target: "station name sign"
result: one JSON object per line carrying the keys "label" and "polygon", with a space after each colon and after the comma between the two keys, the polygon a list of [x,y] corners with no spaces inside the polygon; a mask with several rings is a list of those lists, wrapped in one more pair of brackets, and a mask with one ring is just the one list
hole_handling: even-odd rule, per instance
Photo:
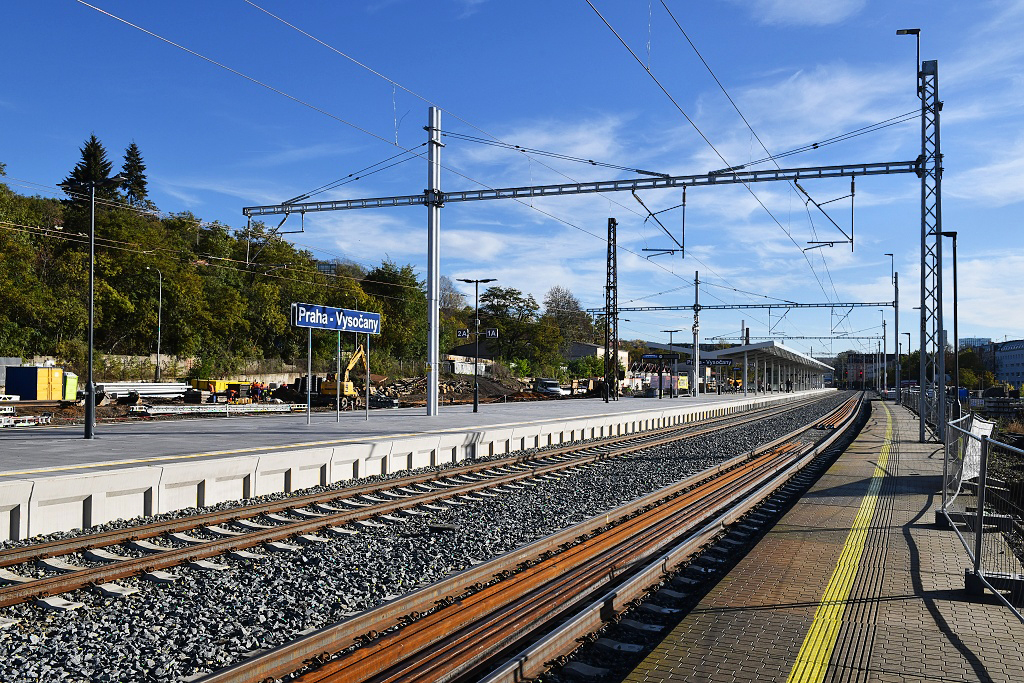
{"label": "station name sign", "polygon": [[381,315],[376,313],[336,308],[327,306],[299,303],[292,303],[291,308],[293,325],[299,327],[322,329],[343,332],[356,332],[370,334],[380,334],[381,320]]}
{"label": "station name sign", "polygon": [[[702,359],[700,361],[700,365],[705,366],[733,366],[735,361],[728,359]],[[692,361],[687,361],[682,365],[692,366]]]}
{"label": "station name sign", "polygon": [[678,359],[678,354],[664,354],[650,353],[648,354],[643,354],[641,359],[650,360],[670,360],[674,361]]}

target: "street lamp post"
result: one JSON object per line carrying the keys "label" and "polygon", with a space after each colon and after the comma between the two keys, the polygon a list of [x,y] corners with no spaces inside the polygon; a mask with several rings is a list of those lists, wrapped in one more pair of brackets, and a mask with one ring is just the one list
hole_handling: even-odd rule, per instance
{"label": "street lamp post", "polygon": [[[672,377],[677,374],[677,363],[675,359],[673,359],[672,371],[670,374],[670,398],[675,398],[675,386]],[[673,330],[662,330],[663,333],[668,333],[670,337],[669,342],[669,353],[673,354],[673,339],[672,334],[683,331],[679,329],[675,329]]]}
{"label": "street lamp post", "polygon": [[110,178],[99,180],[92,180],[73,184],[83,187],[88,187],[90,191],[90,226],[89,249],[89,281],[88,304],[87,363],[86,398],[84,434],[84,439],[94,439],[94,433],[96,409],[94,374],[93,368],[94,357],[95,267],[95,198],[97,185],[108,187],[115,187],[122,182],[122,176],[118,175]]}
{"label": "street lamp post", "polygon": [[473,413],[478,412],[479,406],[478,362],[479,360],[479,333],[480,329],[479,308],[479,284],[496,281],[494,278],[477,279],[470,279],[458,278],[459,281],[474,284],[475,290],[475,347],[474,370]]}
{"label": "street lamp post", "polygon": [[[902,334],[906,336],[908,340],[907,344],[908,352],[908,361],[911,348],[911,332],[903,332]],[[900,367],[900,375],[899,379],[902,381],[901,375],[902,371]]]}
{"label": "street lamp post", "polygon": [[960,377],[959,368],[959,347],[958,324],[957,274],[957,231],[951,231],[949,232],[941,232],[942,237],[952,237],[953,253],[953,292],[954,342],[955,372],[956,393],[957,401],[959,404]]}
{"label": "street lamp post", "polygon": [[887,389],[887,350],[886,327],[886,321],[884,317],[884,309],[879,309],[880,313],[882,313],[882,340],[881,345],[882,359],[881,384],[881,388],[883,392]]}
{"label": "street lamp post", "polygon": [[161,349],[162,315],[162,272],[159,268],[147,266],[146,270],[155,270],[158,274],[158,314],[157,337],[157,358],[155,376],[155,382],[161,382]]}

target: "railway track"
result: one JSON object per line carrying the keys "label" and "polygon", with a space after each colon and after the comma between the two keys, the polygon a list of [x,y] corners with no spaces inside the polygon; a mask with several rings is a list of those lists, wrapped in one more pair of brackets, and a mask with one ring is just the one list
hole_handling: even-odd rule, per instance
{"label": "railway track", "polygon": [[[377,516],[415,515],[418,507],[438,504],[458,505],[479,496],[493,496],[489,489],[510,492],[500,487],[550,476],[606,459],[687,438],[693,438],[757,419],[766,419],[814,400],[715,418],[690,424],[545,450],[531,455],[509,457],[353,487],[304,495],[66,539],[16,547],[0,552],[0,585],[0,608],[37,598],[46,606],[72,610],[77,605],[54,596],[88,586],[110,596],[122,593],[115,581],[140,574],[157,581],[174,580],[167,570],[186,564],[196,568],[217,569],[209,564],[210,559],[227,554],[244,559],[255,559],[247,550],[261,545],[273,550],[294,549],[293,543],[316,543],[328,540],[319,534],[351,534],[344,526],[369,522]],[[35,578],[7,568],[34,562],[58,575]],[[113,547],[128,544],[142,556],[129,557]],[[161,539],[169,545],[155,544],[149,539]]]}
{"label": "railway track", "polygon": [[[298,682],[413,682],[475,680],[483,675],[476,667],[525,640],[537,639],[537,631],[551,631],[505,663],[485,678],[489,681],[521,681],[536,675],[579,646],[580,641],[644,596],[657,582],[717,536],[725,526],[739,519],[842,434],[855,418],[861,399],[856,395],[818,423],[801,428],[753,453],[737,456],[711,470],[690,477],[619,508],[401,598],[201,679],[202,683],[231,683],[272,680],[303,670]],[[829,432],[821,444],[822,429]]]}

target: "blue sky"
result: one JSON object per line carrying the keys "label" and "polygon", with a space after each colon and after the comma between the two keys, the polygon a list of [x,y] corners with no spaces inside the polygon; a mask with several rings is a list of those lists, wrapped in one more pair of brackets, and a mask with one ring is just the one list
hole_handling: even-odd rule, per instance
{"label": "blue sky", "polygon": [[[959,231],[960,336],[1024,338],[1024,246],[1019,233],[1024,184],[1024,136],[1021,132],[1024,2],[943,2],[864,0],[715,0],[703,3],[665,2],[758,137],[750,131],[659,0],[590,0],[644,64],[638,62],[585,0],[464,0],[291,3],[277,0],[155,3],[96,0],[93,5],[245,75],[235,74],[74,0],[47,0],[6,5],[5,86],[0,93],[0,156],[14,190],[54,196],[90,133],[97,134],[116,163],[134,139],[146,160],[152,200],[162,209],[243,227],[242,206],[279,203],[424,143],[428,101],[443,109],[442,129],[617,165],[673,174],[703,174],[726,166],[680,111],[684,111],[731,166],[767,157],[757,138],[775,155],[917,110],[914,37],[894,35],[898,28],[922,28],[922,58],[939,60],[942,125],[944,229]],[[917,332],[920,183],[913,174],[860,178],[854,203],[855,243],[804,251],[810,241],[844,237],[788,183],[741,186],[689,189],[686,215],[686,256],[647,257],[643,249],[667,246],[668,240],[629,193],[450,204],[442,210],[441,272],[454,278],[493,277],[542,299],[550,286],[568,286],[587,308],[603,305],[606,221],[618,219],[620,306],[692,305],[694,271],[701,271],[703,304],[764,302],[766,297],[802,302],[891,301],[890,251],[901,279],[901,331]],[[307,214],[304,233],[287,237],[323,259],[346,258],[371,266],[386,258],[424,268],[426,247],[425,208],[406,208]],[[634,177],[630,173],[446,138],[442,189],[455,190]],[[702,315],[702,336],[738,334],[743,319],[754,335],[880,334],[882,312],[871,308],[849,311],[708,311]],[[920,120],[908,122],[779,160],[782,167],[911,160],[920,153]],[[426,162],[415,159],[316,196],[317,200],[418,194],[426,187]],[[692,313],[623,313],[621,336],[666,342],[665,329],[689,329]],[[818,203],[849,195],[848,179],[801,183]],[[867,347],[874,342],[787,341],[788,346],[815,353]],[[641,192],[643,202],[655,212],[680,203],[678,190]],[[850,230],[850,199],[826,205],[838,225]],[[952,259],[947,260],[946,316],[952,334]],[[658,216],[677,235],[682,212],[675,208]],[[885,312],[892,349],[892,309]]]}

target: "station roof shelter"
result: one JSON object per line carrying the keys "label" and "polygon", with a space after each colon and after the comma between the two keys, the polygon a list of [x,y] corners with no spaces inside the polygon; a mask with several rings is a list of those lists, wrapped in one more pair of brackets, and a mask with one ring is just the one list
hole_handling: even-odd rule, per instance
{"label": "station roof shelter", "polygon": [[[825,386],[825,375],[835,372],[833,367],[773,340],[753,344],[739,345],[717,350],[701,350],[701,360],[730,360],[734,368],[742,368],[745,355],[753,374],[751,380],[752,387],[756,390],[759,385],[764,385],[767,390],[776,391],[785,390],[787,381],[792,381],[794,390],[821,388]],[[673,350],[689,355],[693,345],[673,344]],[[669,348],[662,344],[649,344],[651,348]],[[757,377],[757,382],[753,382],[753,377]]]}

